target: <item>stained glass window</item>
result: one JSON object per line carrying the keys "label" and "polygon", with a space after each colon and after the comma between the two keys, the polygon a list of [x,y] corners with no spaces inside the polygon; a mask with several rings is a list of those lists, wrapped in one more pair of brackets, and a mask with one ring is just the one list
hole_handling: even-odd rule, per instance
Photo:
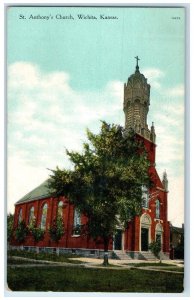
{"label": "stained glass window", "polygon": [[41,229],[46,229],[46,225],[47,211],[48,207],[47,203],[45,203],[42,209],[41,225]]}
{"label": "stained glass window", "polygon": [[75,208],[74,213],[74,222],[73,231],[73,235],[80,235],[81,233],[81,215],[79,211]]}
{"label": "stained glass window", "polygon": [[156,212],[155,210],[156,219],[159,219],[160,217],[160,202],[157,198],[156,203]]}
{"label": "stained glass window", "polygon": [[148,189],[144,184],[142,187],[142,207],[147,208],[148,208],[149,204],[149,196]]}
{"label": "stained glass window", "polygon": [[57,211],[58,215],[58,216],[63,217],[63,203],[61,200],[58,204],[58,213]]}
{"label": "stained glass window", "polygon": [[75,208],[74,213],[74,226],[81,225],[81,216],[79,211]]}
{"label": "stained glass window", "polygon": [[22,221],[22,208],[20,208],[18,218],[18,223]]}
{"label": "stained glass window", "polygon": [[33,224],[32,223],[34,219],[34,207],[33,205],[30,209],[29,214],[29,224]]}

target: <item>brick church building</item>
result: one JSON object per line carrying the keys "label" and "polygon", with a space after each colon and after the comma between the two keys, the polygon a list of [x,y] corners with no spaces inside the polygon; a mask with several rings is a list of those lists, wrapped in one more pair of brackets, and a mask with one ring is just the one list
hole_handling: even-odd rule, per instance
{"label": "brick church building", "polygon": [[[150,86],[143,74],[140,73],[138,63],[138,56],[135,73],[130,76],[124,86],[124,102],[125,126],[126,130],[131,128],[135,131],[137,139],[141,139],[144,143],[150,162],[149,174],[154,184],[150,190],[143,186],[142,189],[142,214],[129,220],[127,228],[118,228],[115,235],[109,244],[110,255],[114,252],[120,255],[119,252],[132,258],[141,259],[149,259],[149,243],[156,240],[160,240],[162,247],[162,251],[163,257],[169,257],[169,243],[170,235],[168,217],[168,183],[166,171],[161,182],[155,167],[156,143],[156,136],[153,122],[150,130],[147,123],[147,115],[149,110],[150,100]],[[26,225],[30,224],[33,218],[36,220],[36,225],[45,230],[44,239],[36,243],[31,235],[28,235],[22,245],[25,248],[29,250],[39,249],[39,251],[53,252],[57,250],[61,253],[77,253],[89,256],[101,256],[103,252],[103,242],[99,240],[95,241],[88,236],[81,235],[75,229],[79,225],[86,223],[86,217],[79,214],[75,207],[65,197],[57,198],[52,197],[48,188],[48,181],[46,181],[15,203],[14,227],[16,228],[21,220],[25,221]],[[65,234],[58,243],[51,240],[48,230],[49,226],[55,218],[57,213],[62,216],[65,229]],[[14,239],[11,247],[17,247],[22,246]]]}

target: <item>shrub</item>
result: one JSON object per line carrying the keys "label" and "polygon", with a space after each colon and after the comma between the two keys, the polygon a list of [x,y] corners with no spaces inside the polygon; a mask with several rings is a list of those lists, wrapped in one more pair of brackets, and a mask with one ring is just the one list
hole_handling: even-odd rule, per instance
{"label": "shrub", "polygon": [[14,223],[14,218],[13,214],[9,213],[11,214],[8,214],[7,219],[7,241],[10,242],[13,237],[14,229],[13,227]]}
{"label": "shrub", "polygon": [[159,254],[161,250],[161,243],[158,241],[153,241],[149,244],[149,248],[154,255],[155,257],[159,259],[159,257],[160,259]]}
{"label": "shrub", "polygon": [[39,227],[36,226],[36,220],[34,217],[33,220],[31,222],[28,227],[30,232],[31,233],[33,237],[35,242],[37,242],[41,241],[44,237],[45,231]]}
{"label": "shrub", "polygon": [[54,220],[50,228],[49,227],[49,232],[51,239],[52,240],[56,242],[57,242],[61,239],[64,234],[65,233],[63,220],[61,216],[57,216],[56,220],[55,218]]}
{"label": "shrub", "polygon": [[20,221],[16,229],[15,230],[15,236],[16,240],[20,243],[24,242],[25,239],[28,233],[28,229],[26,225],[24,220],[23,220],[21,221]]}
{"label": "shrub", "polygon": [[36,242],[37,242],[41,241],[44,237],[45,231],[39,227],[34,227],[31,231],[32,234],[35,241]]}

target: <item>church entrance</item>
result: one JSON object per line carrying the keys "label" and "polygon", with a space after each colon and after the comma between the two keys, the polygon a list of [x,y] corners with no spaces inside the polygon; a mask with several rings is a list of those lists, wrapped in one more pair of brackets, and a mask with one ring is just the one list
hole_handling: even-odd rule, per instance
{"label": "church entrance", "polygon": [[122,230],[120,229],[119,228],[116,232],[114,239],[114,249],[117,250],[122,250]]}
{"label": "church entrance", "polygon": [[139,247],[140,251],[148,251],[149,249],[150,238],[151,222],[151,217],[147,214],[146,213],[141,216],[141,225],[139,233]]}
{"label": "church entrance", "polygon": [[148,234],[149,236],[149,229],[147,228],[141,228],[141,251],[148,251],[148,247],[149,245],[148,241],[149,237]]}

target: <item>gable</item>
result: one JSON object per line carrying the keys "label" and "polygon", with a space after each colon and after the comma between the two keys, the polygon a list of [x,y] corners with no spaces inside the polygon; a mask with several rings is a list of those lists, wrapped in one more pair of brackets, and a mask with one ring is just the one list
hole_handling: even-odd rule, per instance
{"label": "gable", "polygon": [[49,179],[48,179],[45,181],[40,185],[24,196],[19,200],[15,203],[17,204],[29,202],[33,200],[37,200],[45,198],[50,197],[52,193],[51,192],[48,185]]}

